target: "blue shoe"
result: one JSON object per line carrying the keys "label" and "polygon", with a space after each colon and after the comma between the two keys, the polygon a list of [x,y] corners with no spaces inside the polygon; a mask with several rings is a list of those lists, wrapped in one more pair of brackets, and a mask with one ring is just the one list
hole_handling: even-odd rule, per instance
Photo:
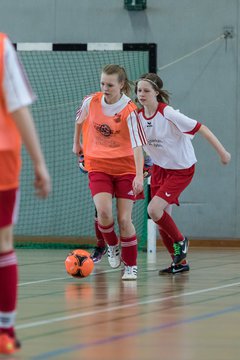
{"label": "blue shoe", "polygon": [[92,255],[91,256],[92,259],[95,264],[100,262],[103,256],[106,252],[107,251],[107,247],[102,247],[96,246],[94,250]]}
{"label": "blue shoe", "polygon": [[159,275],[174,274],[180,273],[181,272],[185,272],[190,270],[189,264],[183,264],[175,265],[172,263],[170,267],[163,269],[159,271]]}

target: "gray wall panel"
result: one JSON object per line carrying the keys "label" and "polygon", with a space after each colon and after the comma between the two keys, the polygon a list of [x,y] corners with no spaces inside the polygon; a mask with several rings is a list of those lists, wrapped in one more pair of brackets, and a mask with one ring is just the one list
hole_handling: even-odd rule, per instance
{"label": "gray wall panel", "polygon": [[186,234],[197,237],[240,237],[240,216],[239,135],[239,112],[240,108],[239,91],[239,52],[238,41],[240,9],[238,0],[148,0],[147,10],[138,12],[129,12],[123,8],[123,0],[2,0],[0,15],[1,30],[8,32],[14,42],[70,42],[74,43],[101,42],[154,42],[158,44],[158,64],[159,68],[201,47],[222,34],[225,26],[234,26],[234,38],[227,41],[227,48],[225,40],[220,40],[199,52],[159,72],[164,81],[166,87],[172,94],[172,105],[188,115],[206,124],[232,153],[232,163],[227,167],[221,166],[217,156],[206,141],[198,136],[193,140],[198,160],[196,175],[190,187],[183,193],[181,209],[174,209],[174,215],[176,220]]}

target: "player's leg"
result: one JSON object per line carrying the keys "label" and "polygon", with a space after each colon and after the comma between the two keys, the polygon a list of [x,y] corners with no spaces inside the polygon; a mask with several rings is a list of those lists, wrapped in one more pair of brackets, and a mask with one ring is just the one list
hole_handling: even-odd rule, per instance
{"label": "player's leg", "polygon": [[171,215],[167,213],[166,209],[169,203],[179,205],[179,197],[183,191],[190,183],[193,177],[195,168],[194,165],[189,169],[177,170],[168,170],[155,165],[153,168],[151,182],[151,194],[152,198],[148,206],[148,211],[149,215],[161,230],[162,228],[173,240],[174,256],[173,263],[176,265],[180,265],[187,256],[188,248],[188,240],[181,232],[178,228]]}
{"label": "player's leg", "polygon": [[109,193],[99,193],[94,196],[94,202],[97,210],[98,218],[98,227],[101,232],[106,243],[108,247],[108,259],[109,263],[112,268],[116,268],[120,266],[120,258],[119,241],[114,229],[114,221],[112,211],[112,195]]}
{"label": "player's leg", "polygon": [[111,267],[116,268],[120,266],[120,258],[119,241],[114,229],[114,222],[112,208],[112,199],[114,191],[113,186],[113,180],[112,176],[104,173],[96,172],[90,172],[89,175],[89,180],[90,188],[93,198],[94,203],[97,211],[98,221],[98,227],[101,232],[106,243],[108,247],[108,260]]}
{"label": "player's leg", "polygon": [[20,344],[16,338],[14,327],[15,323],[17,298],[17,289],[18,277],[17,260],[13,245],[13,231],[14,213],[16,213],[18,204],[17,197],[17,189],[12,189],[14,190],[0,191],[0,353],[7,354],[13,353],[20,348]]}
{"label": "player's leg", "polygon": [[[163,228],[158,227],[161,238],[163,243],[170,255],[173,261],[174,254],[174,250],[173,245],[174,241],[173,240]],[[165,210],[171,217],[172,211],[172,205],[168,204]]]}
{"label": "player's leg", "polygon": [[123,280],[137,280],[137,238],[135,228],[132,222],[132,215],[133,201],[129,199],[117,198],[117,207],[119,230],[120,234],[121,248],[121,259],[123,262],[125,267],[124,269],[124,273],[122,277]]}
{"label": "player's leg", "polygon": [[181,233],[173,219],[165,210],[167,208],[168,204],[166,200],[158,196],[154,196],[148,206],[148,213],[154,222],[158,225],[159,229],[163,229],[163,230],[170,238],[174,239],[173,247],[174,249],[174,257],[173,261],[175,265],[179,264],[185,259],[187,255],[188,245],[188,241],[186,237]]}
{"label": "player's leg", "polygon": [[93,252],[91,256],[95,264],[100,262],[103,256],[106,252],[107,250],[107,246],[103,236],[98,226],[98,220],[97,211],[95,207],[95,214],[94,225],[96,238],[97,242]]}
{"label": "player's leg", "polygon": [[[162,241],[170,255],[172,259],[172,261],[169,267],[159,270],[159,275],[172,274],[188,271],[189,271],[189,267],[188,263],[186,259],[183,260],[181,264],[177,265],[173,265],[174,253],[174,248],[173,246],[174,242],[172,238],[161,228],[161,230],[159,227],[160,236],[161,234]],[[172,211],[172,205],[168,205],[165,209],[165,210],[171,217]]]}
{"label": "player's leg", "polygon": [[136,200],[144,199],[144,195],[143,192],[136,197],[134,196],[132,186],[135,175],[133,174],[128,174],[119,176],[115,182],[115,195],[117,199],[117,204],[118,220],[120,236],[122,252],[121,254],[121,258],[125,266],[123,275],[122,280],[137,280],[137,240],[135,228],[132,222],[132,211],[133,205]]}
{"label": "player's leg", "polygon": [[[94,229],[95,229],[96,240],[97,242],[92,254],[91,255],[91,259],[92,257],[93,261],[95,264],[100,262],[102,258],[102,257],[106,252],[107,247],[102,234],[98,227],[97,211],[95,207]],[[78,158],[78,164],[80,171],[81,174],[88,174],[88,172],[85,167],[84,155],[82,153]]]}

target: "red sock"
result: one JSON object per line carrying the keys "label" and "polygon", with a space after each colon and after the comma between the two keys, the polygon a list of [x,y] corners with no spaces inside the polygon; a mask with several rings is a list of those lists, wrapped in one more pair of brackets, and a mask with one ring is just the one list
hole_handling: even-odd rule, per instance
{"label": "red sock", "polygon": [[17,274],[17,262],[16,255],[14,251],[8,251],[10,252],[0,253],[0,332],[4,332],[13,337],[15,336],[14,331],[15,314],[16,310],[17,294],[18,272]]}
{"label": "red sock", "polygon": [[133,266],[137,265],[137,238],[135,233],[134,235],[128,238],[124,237],[120,237],[122,253],[121,257],[124,264],[128,266]]}
{"label": "red sock", "polygon": [[168,213],[164,211],[162,216],[156,223],[159,227],[160,228],[164,230],[173,240],[175,242],[183,241],[184,237],[179,230],[176,225],[172,218]]}
{"label": "red sock", "polygon": [[101,225],[98,221],[98,225],[99,229],[100,230],[105,241],[108,245],[113,246],[118,244],[118,239],[116,234],[114,230],[114,223],[111,224],[107,226],[105,226]]}
{"label": "red sock", "polygon": [[[173,261],[174,255],[173,240],[171,238],[164,230],[160,229],[159,230],[160,234],[163,242],[168,251],[172,258]],[[186,265],[187,264],[187,260],[185,258],[181,263],[182,265]]]}
{"label": "red sock", "polygon": [[171,256],[173,260],[174,255],[173,240],[164,230],[160,228],[159,230],[162,240],[162,241],[170,255],[171,255]]}
{"label": "red sock", "polygon": [[95,218],[95,232],[97,240],[97,247],[105,247],[106,245],[102,234],[100,230],[99,231],[98,222],[97,218]]}

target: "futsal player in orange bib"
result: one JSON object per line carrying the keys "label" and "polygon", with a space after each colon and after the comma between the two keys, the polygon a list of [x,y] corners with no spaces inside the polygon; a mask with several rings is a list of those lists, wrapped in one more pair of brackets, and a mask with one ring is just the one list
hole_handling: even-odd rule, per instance
{"label": "futsal player in orange bib", "polygon": [[137,82],[135,90],[139,103],[143,106],[139,113],[139,119],[144,130],[147,140],[147,144],[142,147],[151,158],[153,163],[151,178],[151,200],[148,207],[148,214],[158,226],[163,242],[172,258],[172,263],[170,267],[159,271],[159,275],[169,274],[173,274],[190,270],[187,262],[188,240],[180,231],[174,221],[171,215],[173,204],[179,205],[179,196],[190,183],[194,175],[196,159],[194,150],[191,140],[195,134],[200,133],[213,147],[217,152],[223,164],[228,164],[231,158],[231,156],[212,132],[208,128],[197,121],[186,116],[169,106],[169,96],[168,92],[162,89],[163,83],[160,77],[152,72],[141,76]]}
{"label": "futsal player in orange bib", "polygon": [[33,102],[35,98],[17,57],[17,55],[8,37],[4,34],[0,32],[0,147],[0,354],[11,354],[20,348],[20,344],[16,337],[14,328],[16,312],[18,276],[17,269],[17,260],[13,245],[13,226],[17,219],[19,200],[19,179],[21,164],[21,142],[23,141],[30,156],[33,164],[35,175],[35,187],[38,195],[43,198],[47,196],[50,190],[50,180],[31,114],[27,107]]}
{"label": "futsal player in orange bib", "polygon": [[[110,64],[103,68],[100,81],[101,91],[91,95],[85,98],[77,114],[74,139],[73,152],[78,155],[84,153],[85,168],[88,172],[90,189],[97,212],[97,225],[108,248],[108,260],[111,267],[116,268],[120,266],[121,260],[124,264],[123,280],[137,280],[137,241],[136,232],[132,220],[132,209],[134,200],[143,199],[143,158],[142,145],[146,144],[145,136],[137,119],[137,107],[129,97],[131,87],[124,68],[118,65]],[[112,202],[112,197],[116,197],[117,215],[120,237],[120,242],[115,232],[113,215]]]}

